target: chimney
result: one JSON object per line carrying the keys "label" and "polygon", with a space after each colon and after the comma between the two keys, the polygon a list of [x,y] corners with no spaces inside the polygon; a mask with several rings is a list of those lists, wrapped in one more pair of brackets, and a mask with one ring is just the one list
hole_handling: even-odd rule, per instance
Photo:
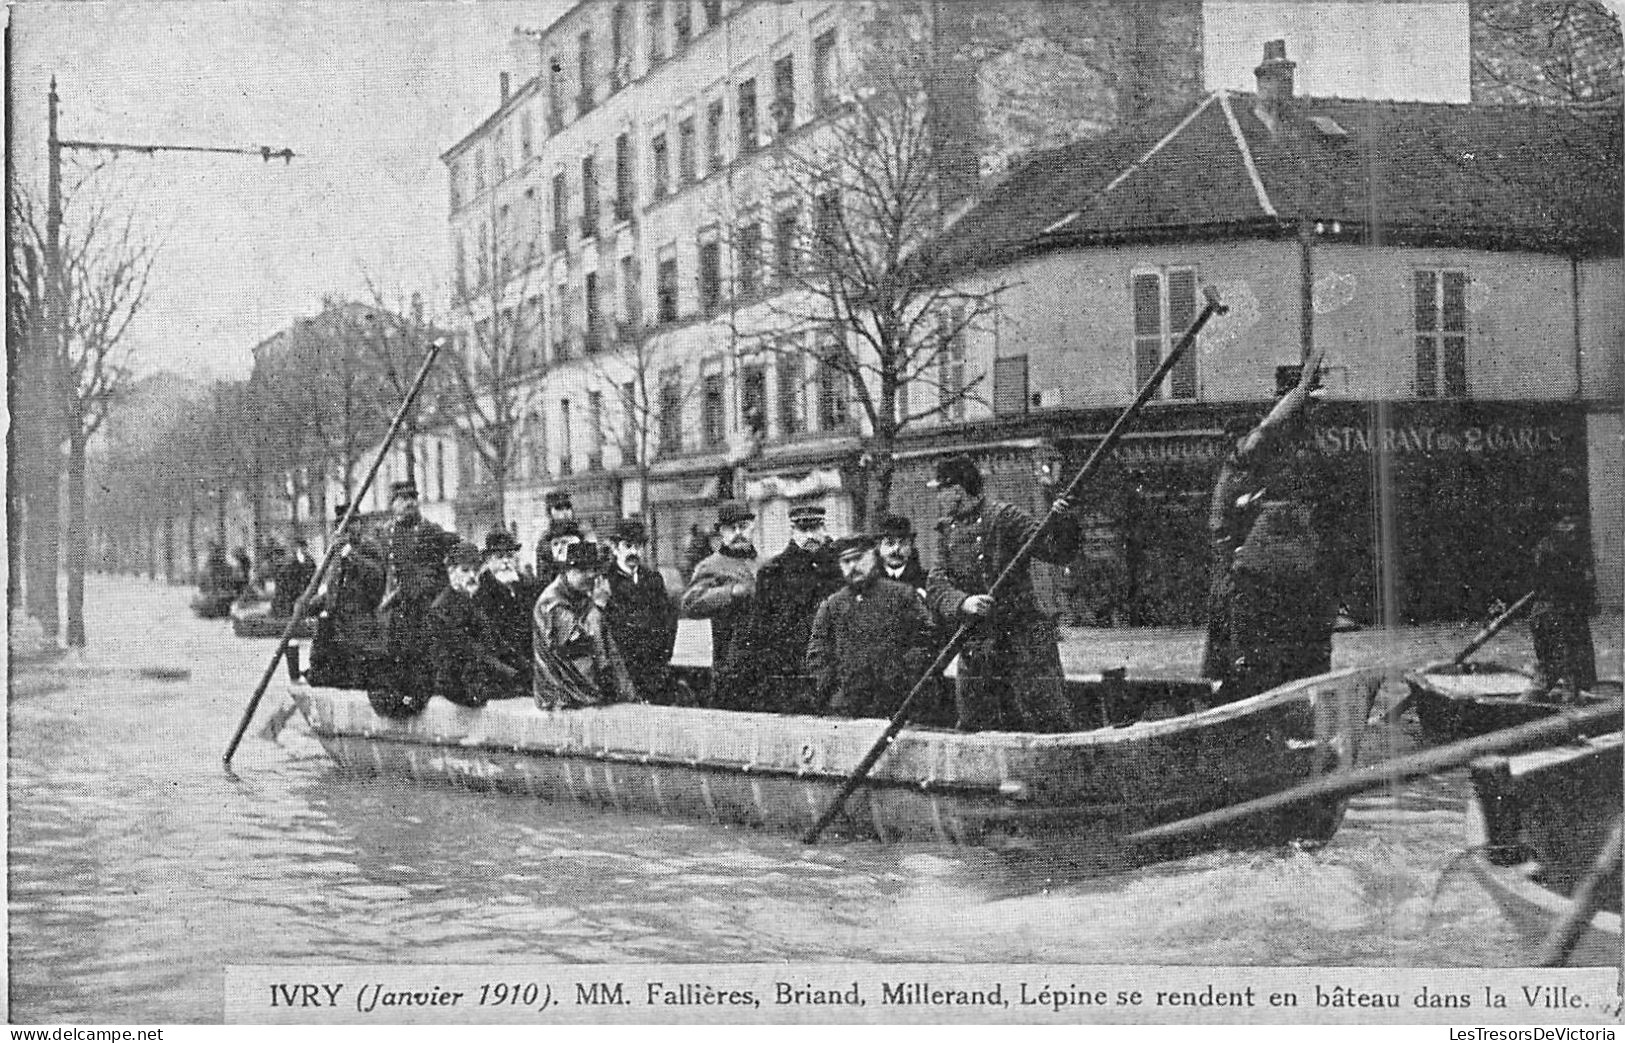
{"label": "chimney", "polygon": [[1288,115],[1293,100],[1296,63],[1286,58],[1285,40],[1279,39],[1265,42],[1263,61],[1255,69],[1257,84],[1257,98],[1255,113],[1273,135],[1278,131],[1281,121]]}
{"label": "chimney", "polygon": [[[509,99],[510,95],[510,74],[506,71],[500,71],[499,76],[500,104],[505,105]],[[1288,90],[1290,91],[1290,82]]]}

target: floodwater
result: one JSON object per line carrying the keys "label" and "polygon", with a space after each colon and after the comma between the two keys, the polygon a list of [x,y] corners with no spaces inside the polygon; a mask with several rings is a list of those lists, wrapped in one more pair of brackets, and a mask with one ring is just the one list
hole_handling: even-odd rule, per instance
{"label": "floodwater", "polygon": [[[550,806],[526,798],[341,777],[296,716],[274,744],[249,731],[228,776],[220,757],[275,643],[233,638],[228,622],[195,620],[188,610],[189,590],[125,577],[89,579],[91,650],[82,659],[14,669],[9,716],[10,1019],[17,1021],[219,1022],[225,965],[306,961],[344,963],[896,961],[1429,966],[1527,966],[1532,952],[1461,862],[1462,773],[1430,778],[1355,799],[1339,835],[1325,848],[1211,854],[1107,878],[1067,879],[988,851],[841,841],[808,849],[792,836]],[[1190,634],[1124,636],[1067,650],[1073,663],[1094,648],[1184,659],[1193,655]],[[1465,644],[1468,628],[1418,632],[1394,650],[1416,662]],[[1413,748],[1409,732],[1373,726],[1363,759]],[[262,721],[287,700],[276,682],[259,714]],[[1339,659],[1379,647],[1363,635]],[[149,676],[167,667],[190,671],[183,679]]]}

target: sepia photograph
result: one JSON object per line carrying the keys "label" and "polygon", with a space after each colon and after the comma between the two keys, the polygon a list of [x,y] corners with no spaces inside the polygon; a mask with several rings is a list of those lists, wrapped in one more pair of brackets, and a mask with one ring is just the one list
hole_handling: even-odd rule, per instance
{"label": "sepia photograph", "polygon": [[1625,619],[1625,0],[16,0],[6,32],[7,518],[6,1019],[14,1026],[128,1026],[127,1040],[162,1040],[164,1027],[497,1025],[1229,1025],[1556,1026],[1601,1041],[1621,1019]]}

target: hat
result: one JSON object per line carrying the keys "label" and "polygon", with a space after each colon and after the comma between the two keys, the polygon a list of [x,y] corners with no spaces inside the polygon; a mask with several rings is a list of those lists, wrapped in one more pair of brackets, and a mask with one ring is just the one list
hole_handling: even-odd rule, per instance
{"label": "hat", "polygon": [[333,515],[335,521],[340,521],[345,517],[349,510],[350,504],[346,502],[334,504]]}
{"label": "hat", "polygon": [[579,538],[583,538],[583,532],[579,523],[573,520],[566,519],[553,522],[548,528],[545,539],[549,542],[555,539],[573,536]]}
{"label": "hat", "polygon": [[520,550],[520,542],[504,528],[494,528],[485,537],[484,552],[487,556],[516,553]]}
{"label": "hat", "polygon": [[641,545],[647,543],[647,534],[646,527],[641,520],[634,518],[622,518],[614,529],[611,539],[622,542]]}
{"label": "hat", "polygon": [[735,525],[754,519],[756,516],[746,504],[735,501],[727,501],[719,504],[717,522],[718,526]]}
{"label": "hat", "polygon": [[887,514],[882,518],[878,530],[879,536],[900,539],[911,539],[916,535],[910,519],[905,516],[894,514]]}
{"label": "hat", "polygon": [[419,494],[415,481],[408,479],[393,482],[391,486],[390,500],[400,497],[406,497],[417,498]]}
{"label": "hat", "polygon": [[793,527],[800,528],[815,528],[824,524],[826,517],[826,511],[824,507],[816,505],[800,505],[790,509],[788,513],[789,520]]}
{"label": "hat", "polygon": [[444,564],[448,567],[460,567],[476,569],[482,564],[482,556],[478,547],[466,540],[459,540],[447,552],[444,557]]}
{"label": "hat", "polygon": [[950,486],[958,486],[973,494],[981,491],[982,475],[969,455],[959,454],[939,461],[936,466],[934,479],[926,483],[928,488],[935,489]]}
{"label": "hat", "polygon": [[842,537],[833,542],[832,548],[834,556],[838,559],[844,558],[850,555],[862,553],[874,548],[876,542],[874,538],[866,534],[859,533]]}
{"label": "hat", "polygon": [[[1280,398],[1296,388],[1301,379],[1303,367],[1301,364],[1277,365],[1275,372],[1275,396]],[[1324,370],[1317,370],[1310,387],[1310,394],[1318,398],[1315,392],[1324,392],[1323,376]]]}
{"label": "hat", "polygon": [[602,567],[603,563],[596,544],[583,541],[569,546],[561,563],[563,568],[574,568],[592,570],[596,570]]}
{"label": "hat", "polygon": [[544,495],[544,503],[547,509],[573,509],[571,495],[564,491],[556,490],[548,492]]}

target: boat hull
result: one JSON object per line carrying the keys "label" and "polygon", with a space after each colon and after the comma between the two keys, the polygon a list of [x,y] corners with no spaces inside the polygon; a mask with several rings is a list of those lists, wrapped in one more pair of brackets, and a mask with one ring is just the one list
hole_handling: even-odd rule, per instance
{"label": "boat hull", "polygon": [[1581,694],[1575,702],[1521,701],[1518,697],[1531,686],[1532,678],[1526,673],[1496,663],[1471,661],[1462,664],[1436,663],[1404,675],[1425,739],[1437,743],[1452,742],[1539,720],[1566,709],[1597,705],[1620,696],[1620,681],[1600,681],[1595,692]]}
{"label": "boat hull", "polygon": [[[1473,873],[1535,952],[1572,909],[1571,892],[1594,864],[1622,801],[1622,733],[1617,732],[1505,758],[1486,758],[1473,765],[1474,792],[1466,807],[1466,840]],[[1573,965],[1600,966],[1619,965],[1621,958],[1620,882],[1617,877],[1605,886],[1605,907],[1593,915],[1568,962]]]}
{"label": "boat hull", "polygon": [[[1061,843],[1080,859],[1116,861],[1137,855],[1113,850],[1115,837],[1255,797],[1351,766],[1381,672],[1351,669],[1309,679],[1252,698],[1169,719],[1060,735],[904,729],[830,829],[852,838],[963,844]],[[629,704],[544,712],[525,699],[494,703],[476,711],[435,699],[421,715],[401,721],[374,715],[364,693],[293,685],[290,692],[319,740],[342,767],[367,774],[446,782],[471,789],[515,792],[550,801],[795,832],[809,828],[885,728],[884,720],[781,715]],[[1330,838],[1340,821],[1342,805],[1336,802],[1297,808],[1208,839],[1204,845],[1246,846]]]}

